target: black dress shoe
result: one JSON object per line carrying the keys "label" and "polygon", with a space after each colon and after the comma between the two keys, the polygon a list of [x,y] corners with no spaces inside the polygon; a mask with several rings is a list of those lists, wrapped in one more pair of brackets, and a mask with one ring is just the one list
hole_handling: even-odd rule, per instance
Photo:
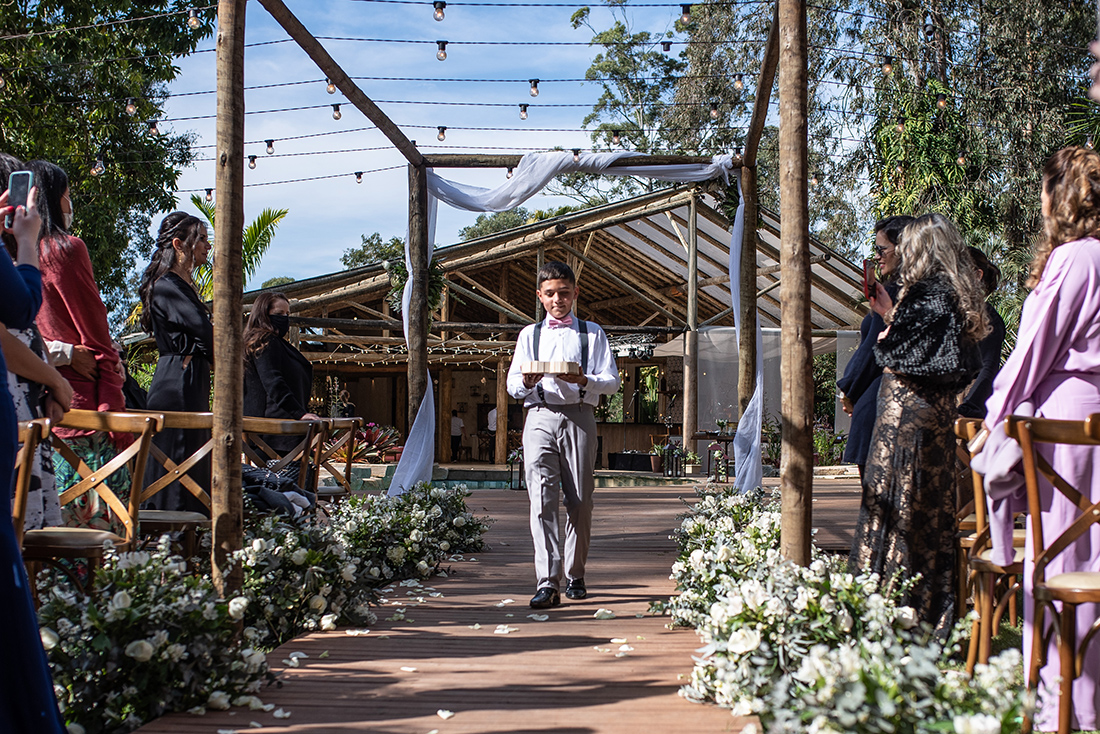
{"label": "black dress shoe", "polygon": [[587,598],[587,593],[585,583],[583,578],[569,580],[565,593],[568,598],[577,600]]}
{"label": "black dress shoe", "polygon": [[558,591],[549,587],[545,587],[538,590],[536,594],[530,599],[530,607],[538,609],[554,607],[560,605],[560,595]]}

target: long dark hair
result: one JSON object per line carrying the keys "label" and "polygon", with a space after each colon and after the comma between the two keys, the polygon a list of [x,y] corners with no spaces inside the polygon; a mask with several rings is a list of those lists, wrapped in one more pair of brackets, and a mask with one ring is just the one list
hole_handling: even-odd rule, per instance
{"label": "long dark hair", "polygon": [[28,163],[26,167],[34,173],[34,185],[37,189],[36,203],[41,219],[41,228],[39,238],[39,252],[42,257],[48,256],[53,245],[64,248],[69,244],[68,231],[64,226],[64,217],[61,207],[61,201],[69,186],[68,177],[64,170],[54,164],[44,160],[35,160]]}
{"label": "long dark hair", "polygon": [[[0,152],[0,187],[6,190],[10,174],[15,171],[25,170],[23,162],[10,154]],[[2,236],[3,243],[7,248],[12,258],[15,259],[17,255],[17,244],[14,238],[11,234],[4,232]]]}
{"label": "long dark hair", "polygon": [[151,333],[153,329],[152,310],[152,292],[154,284],[176,264],[176,252],[172,243],[175,238],[180,238],[188,249],[192,248],[200,235],[206,228],[206,224],[198,218],[180,210],[169,214],[161,222],[150,263],[143,274],[139,288],[139,295],[142,305],[141,326],[144,331]]}
{"label": "long dark hair", "polygon": [[262,351],[267,345],[269,336],[279,337],[270,321],[269,313],[274,304],[280,300],[289,303],[287,296],[280,292],[264,292],[257,297],[250,312],[243,336],[245,357],[251,357]]}

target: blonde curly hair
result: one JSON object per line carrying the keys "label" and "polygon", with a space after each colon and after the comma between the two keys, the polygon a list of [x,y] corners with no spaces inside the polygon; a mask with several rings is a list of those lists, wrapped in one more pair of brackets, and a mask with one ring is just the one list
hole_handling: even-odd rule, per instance
{"label": "blonde curly hair", "polygon": [[977,342],[990,333],[991,329],[984,303],[984,291],[979,281],[973,260],[959,232],[950,219],[938,213],[931,213],[920,216],[906,226],[897,245],[897,251],[900,258],[899,275],[900,288],[898,301],[903,300],[910,287],[917,282],[936,274],[944,276],[954,291],[961,311],[966,321],[966,335]]}
{"label": "blonde curly hair", "polygon": [[1100,233],[1100,153],[1081,147],[1069,147],[1056,152],[1046,163],[1043,170],[1042,189],[1048,205],[1043,208],[1044,231],[1033,258],[1027,286],[1033,288],[1038,285],[1048,259],[1053,249],[1063,244]]}

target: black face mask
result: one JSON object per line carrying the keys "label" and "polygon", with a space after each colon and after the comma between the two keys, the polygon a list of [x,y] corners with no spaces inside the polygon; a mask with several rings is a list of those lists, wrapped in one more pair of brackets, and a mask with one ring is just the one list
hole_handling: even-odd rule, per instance
{"label": "black face mask", "polygon": [[275,333],[281,337],[285,337],[289,330],[289,316],[284,314],[268,314],[269,321]]}

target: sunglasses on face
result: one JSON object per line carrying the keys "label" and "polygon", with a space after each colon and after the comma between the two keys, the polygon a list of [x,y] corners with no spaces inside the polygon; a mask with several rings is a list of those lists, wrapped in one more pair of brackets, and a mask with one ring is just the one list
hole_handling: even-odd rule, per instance
{"label": "sunglasses on face", "polygon": [[884,256],[889,248],[875,245],[872,249],[876,254],[880,258]]}

